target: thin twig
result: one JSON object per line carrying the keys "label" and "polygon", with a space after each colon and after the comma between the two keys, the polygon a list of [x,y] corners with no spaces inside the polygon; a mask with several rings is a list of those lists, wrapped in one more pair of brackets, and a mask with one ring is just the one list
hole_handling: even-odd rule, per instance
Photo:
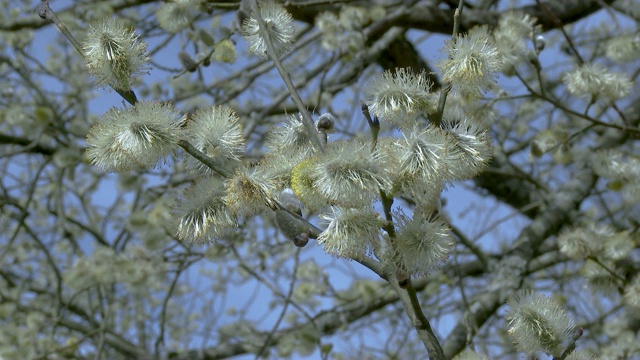
{"label": "thin twig", "polygon": [[[49,21],[54,24],[71,43],[81,56],[85,58],[82,46],[75,38],[68,29],[57,17],[52,9],[50,8],[48,0],[41,0],[41,4],[38,9],[38,13],[41,18]],[[120,90],[112,87],[121,97],[132,105],[136,105],[137,99],[135,92],[131,89],[125,90]]]}
{"label": "thin twig", "polygon": [[[432,116],[431,120],[433,124],[438,128],[441,124],[447,97],[451,89],[451,83],[443,83],[438,103],[438,107],[436,113]],[[461,15],[463,10],[464,4],[464,0],[459,0],[459,4],[454,13],[454,21],[452,35],[452,41],[456,42],[455,41],[459,31]]]}
{"label": "thin twig", "polygon": [[202,163],[220,175],[226,178],[230,175],[223,169],[218,167],[212,159],[203,153],[190,143],[186,140],[179,140],[177,145],[182,148],[189,154]]}
{"label": "thin twig", "polygon": [[577,340],[583,335],[583,330],[580,326],[576,331],[570,343],[567,347],[565,351],[563,352],[559,358],[553,358],[553,360],[563,360],[567,358],[575,349]]}
{"label": "thin twig", "polygon": [[258,2],[254,0],[252,4],[253,14],[255,16],[258,23],[267,48],[267,54],[274,63],[279,73],[290,93],[293,101],[300,112],[304,124],[309,134],[312,141],[319,151],[324,151],[324,145],[320,139],[320,135],[315,129],[314,122],[308,110],[299,95],[295,86],[292,81],[290,74],[286,70],[280,61],[275,50],[267,25],[263,18],[261,17]]}
{"label": "thin twig", "polygon": [[254,359],[257,360],[260,358],[270,344],[271,340],[274,336],[277,330],[285,316],[288,309],[289,304],[293,303],[292,298],[295,287],[296,280],[299,263],[300,253],[300,249],[296,249],[296,255],[294,258],[293,272],[292,277],[287,295],[282,309],[278,318],[273,326],[259,352],[257,352]]}
{"label": "thin twig", "polygon": [[371,132],[372,140],[372,152],[376,148],[378,136],[380,129],[380,123],[376,114],[372,120],[368,106],[365,102],[361,100],[361,109],[364,116],[368,123]]}
{"label": "thin twig", "polygon": [[405,289],[401,288],[399,284],[395,281],[390,281],[390,283],[402,302],[405,308],[405,311],[413,323],[413,325],[417,331],[419,336],[428,352],[429,358],[432,360],[445,360],[446,358],[443,350],[430,325],[429,321],[423,313],[419,302],[415,288],[411,284]]}

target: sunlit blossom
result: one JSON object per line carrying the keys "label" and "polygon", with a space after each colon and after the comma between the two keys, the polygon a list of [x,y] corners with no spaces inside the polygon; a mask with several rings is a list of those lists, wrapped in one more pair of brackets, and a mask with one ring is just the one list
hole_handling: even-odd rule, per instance
{"label": "sunlit blossom", "polygon": [[[234,168],[238,166],[245,152],[245,142],[242,128],[238,117],[232,109],[226,106],[213,106],[199,109],[192,117],[188,124],[186,133],[189,140],[195,147],[209,157],[219,167],[230,173]],[[191,167],[202,173],[210,175],[213,174],[213,170],[195,159],[190,158],[189,163]]]}
{"label": "sunlit blossom", "polygon": [[523,291],[509,300],[508,304],[510,308],[506,318],[509,334],[513,340],[518,350],[529,354],[541,351],[558,357],[564,349],[564,345],[569,339],[575,323],[555,301],[541,294],[530,291]]}
{"label": "sunlit blossom", "polygon": [[442,73],[442,80],[450,84],[465,98],[470,99],[479,98],[485,92],[495,86],[497,73],[500,69],[501,65],[500,53],[490,36],[487,26],[478,26],[473,28],[465,35],[459,35],[447,44],[448,54],[447,58],[439,63],[438,67]]}
{"label": "sunlit blossom", "polygon": [[366,97],[370,112],[378,116],[382,119],[388,121],[397,126],[404,127],[412,125],[412,119],[426,111],[429,105],[430,93],[429,93],[431,85],[427,79],[425,72],[413,73],[409,68],[398,68],[393,71],[386,71],[370,81],[365,90]]}
{"label": "sunlit blossom", "polygon": [[155,102],[137,102],[135,106],[128,107],[123,110],[113,108],[102,116],[102,120],[96,123],[90,130],[87,136],[86,147],[86,155],[90,162],[106,171],[125,171],[146,169],[155,165],[161,157],[166,156],[174,150],[178,137],[180,115],[172,105]]}
{"label": "sunlit blossom", "polygon": [[354,209],[356,208],[347,209],[336,207],[332,207],[330,212],[320,215],[320,218],[328,223],[327,227],[320,235],[317,240],[327,253],[339,257],[357,259],[362,259],[370,249],[373,241],[377,238],[380,228],[384,223],[377,213],[368,208]]}
{"label": "sunlit blossom", "polygon": [[271,1],[256,2],[259,15],[264,21],[266,28],[261,29],[255,13],[251,13],[249,18],[245,20],[242,26],[242,33],[249,46],[250,52],[263,58],[267,58],[267,41],[271,41],[275,52],[276,56],[280,57],[288,51],[296,36],[295,28],[292,23],[293,18],[282,5]]}
{"label": "sunlit blossom", "polygon": [[109,17],[90,26],[88,35],[83,44],[83,49],[88,72],[94,76],[99,86],[109,86],[118,90],[129,90],[136,77],[149,69],[148,64],[150,60],[146,50],[146,44],[135,34],[134,30],[125,25],[124,21]]}

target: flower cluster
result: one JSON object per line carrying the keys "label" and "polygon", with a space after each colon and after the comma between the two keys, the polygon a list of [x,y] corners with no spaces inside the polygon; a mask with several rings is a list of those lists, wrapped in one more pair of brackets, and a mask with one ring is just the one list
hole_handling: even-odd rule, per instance
{"label": "flower cluster", "polygon": [[[197,149],[209,157],[219,169],[223,169],[228,173],[232,172],[240,163],[245,151],[245,144],[244,135],[238,117],[232,109],[226,106],[212,106],[205,108],[201,108],[192,116],[191,121],[187,123],[186,135]],[[191,157],[189,161],[190,166],[198,172],[203,174],[210,175],[214,174],[213,170]]]}
{"label": "flower cluster", "polygon": [[129,107],[123,110],[113,108],[102,116],[102,120],[96,123],[90,130],[87,136],[86,147],[86,155],[90,162],[105,171],[121,172],[126,171],[147,169],[155,165],[161,157],[166,156],[174,150],[178,137],[180,115],[172,105],[156,102],[137,102],[135,106]]}
{"label": "flower cluster", "polygon": [[640,56],[640,33],[633,33],[614,37],[609,40],[606,47],[606,56],[614,61],[621,63],[629,62],[638,59]]}
{"label": "flower cluster", "polygon": [[208,177],[202,179],[188,188],[184,192],[182,200],[178,202],[175,208],[175,213],[177,217],[176,232],[178,237],[182,240],[192,242],[204,242],[222,235],[234,225],[233,217],[223,200],[225,193],[225,189],[223,181],[216,177]]}
{"label": "flower cluster", "polygon": [[541,351],[558,357],[563,350],[563,346],[570,338],[574,325],[573,321],[555,301],[541,294],[530,291],[524,291],[507,301],[510,308],[506,318],[508,325],[508,333],[512,338],[518,350],[529,354]]}
{"label": "flower cluster", "polygon": [[431,85],[427,79],[424,71],[416,74],[407,68],[398,68],[393,71],[386,71],[380,75],[371,80],[365,89],[366,99],[370,112],[395,125],[402,128],[411,127],[415,122],[416,117],[426,111],[429,104],[430,96],[430,89]]}
{"label": "flower cluster", "polygon": [[391,184],[390,175],[386,168],[385,156],[379,152],[371,152],[369,145],[358,141],[338,141],[328,144],[325,153],[318,154],[295,168],[292,177],[292,187],[302,202],[312,198],[313,194],[317,194],[328,203],[348,207],[360,207],[369,206],[377,196],[381,189],[389,189]]}
{"label": "flower cluster", "polygon": [[327,253],[335,256],[354,259],[362,259],[366,255],[377,238],[379,233],[379,228],[383,225],[383,221],[375,211],[365,208],[348,208],[332,207],[329,213],[323,214],[319,217],[328,223],[327,227],[318,237],[317,242],[322,245]]}
{"label": "flower cluster", "polygon": [[502,71],[507,74],[512,74],[515,66],[520,62],[528,58],[528,50],[526,44],[526,40],[531,40],[534,34],[540,32],[539,26],[534,26],[537,19],[527,14],[516,12],[504,12],[501,16],[497,27],[493,33],[493,37],[502,62]]}
{"label": "flower cluster", "polygon": [[447,44],[448,57],[439,63],[437,67],[441,70],[443,81],[448,83],[466,99],[477,99],[486,91],[493,88],[495,84],[495,78],[502,65],[502,61],[498,49],[489,34],[489,29],[485,26],[473,27],[467,35],[459,35]]}
{"label": "flower cluster", "polygon": [[414,218],[410,218],[401,212],[396,212],[395,216],[398,228],[395,240],[393,244],[395,251],[395,262],[400,269],[409,273],[420,274],[424,275],[445,262],[454,244],[448,228],[443,220],[434,214],[414,214]]}
{"label": "flower cluster", "polygon": [[566,73],[563,77],[563,81],[571,94],[581,97],[586,97],[592,99],[603,99],[611,101],[619,99],[628,95],[632,87],[632,83],[628,76],[622,73],[610,72],[605,68],[598,64],[583,64],[573,70]]}
{"label": "flower cluster", "polygon": [[366,40],[362,31],[365,25],[385,15],[385,9],[380,6],[373,6],[363,7],[346,5],[341,8],[338,14],[331,12],[324,12],[315,17],[315,22],[316,26],[320,31],[322,35],[322,39],[321,43],[324,48],[330,51],[335,51],[339,50],[349,54],[354,54],[363,48]]}
{"label": "flower cluster", "polygon": [[174,0],[169,2],[162,2],[156,13],[156,15],[159,25],[164,29],[172,33],[176,33],[192,24],[197,14],[196,14],[195,9],[197,9],[201,1],[197,0]]}
{"label": "flower cluster", "polygon": [[88,35],[83,45],[84,55],[88,72],[94,76],[99,86],[110,86],[117,90],[129,90],[136,76],[146,72],[150,59],[146,51],[146,44],[140,40],[133,30],[125,25],[124,21],[113,18],[106,18],[90,27]]}
{"label": "flower cluster", "polygon": [[[268,47],[267,42],[270,42],[275,52],[275,56],[280,57],[288,51],[296,36],[295,28],[292,23],[293,18],[282,5],[271,1],[260,2],[257,6],[257,15],[254,8],[254,10],[242,25],[242,33],[249,46],[250,52],[260,57],[267,58],[267,51]],[[262,18],[267,28],[261,28],[257,16]]]}

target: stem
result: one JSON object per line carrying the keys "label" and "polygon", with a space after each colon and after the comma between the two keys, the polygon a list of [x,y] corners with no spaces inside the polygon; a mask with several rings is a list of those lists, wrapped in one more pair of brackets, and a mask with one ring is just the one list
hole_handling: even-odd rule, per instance
{"label": "stem", "polygon": [[[438,103],[438,107],[436,112],[433,116],[431,120],[436,127],[439,127],[441,123],[443,115],[447,97],[451,89],[451,83],[445,83],[442,88],[439,99]],[[452,41],[455,41],[457,35],[459,30],[461,14],[463,9],[464,4],[464,0],[459,0],[459,4],[454,13],[454,21],[452,35]]]}
{"label": "stem", "polygon": [[[82,45],[75,38],[67,28],[57,17],[52,9],[50,8],[48,0],[41,0],[41,4],[38,9],[38,13],[41,18],[49,21],[55,25],[70,42],[82,57],[85,58],[84,53],[82,49]],[[135,93],[131,89],[125,90],[120,90],[112,87],[121,97],[132,105],[133,105],[137,102],[137,98]]]}
{"label": "stem", "polygon": [[324,146],[315,128],[314,122],[304,103],[300,97],[295,86],[292,81],[290,75],[283,66],[278,57],[268,30],[268,26],[260,14],[258,3],[254,0],[252,4],[253,14],[255,16],[258,23],[267,48],[267,54],[274,63],[279,73],[290,93],[293,101],[299,110],[302,117],[303,123],[307,129],[311,139],[318,150],[322,151],[324,150]]}
{"label": "stem", "polygon": [[391,279],[389,282],[404,305],[405,311],[411,320],[413,325],[417,331],[419,336],[428,352],[429,359],[434,360],[445,360],[446,358],[443,350],[430,325],[429,321],[423,313],[415,290],[411,284],[405,289],[401,288],[397,281]]}
{"label": "stem", "polygon": [[186,140],[179,140],[177,145],[182,148],[189,154],[199,161],[223,177],[226,178],[230,176],[225,170],[218,168],[211,158],[210,158],[203,153]]}
{"label": "stem", "polygon": [[565,351],[563,352],[559,358],[555,358],[552,360],[563,360],[567,358],[575,349],[577,340],[583,335],[583,330],[580,326],[576,331],[570,343],[567,347]]}
{"label": "stem", "polygon": [[376,147],[377,143],[378,136],[380,129],[380,123],[376,114],[372,120],[368,106],[365,102],[361,100],[361,108],[362,112],[366,119],[370,128],[372,139],[372,151],[374,151]]}

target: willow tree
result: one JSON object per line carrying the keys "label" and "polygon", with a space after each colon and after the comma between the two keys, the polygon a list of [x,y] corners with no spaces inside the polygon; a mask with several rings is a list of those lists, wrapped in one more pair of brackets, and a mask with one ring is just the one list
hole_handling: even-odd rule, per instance
{"label": "willow tree", "polygon": [[1,1],[5,10],[0,16],[2,92],[0,113],[1,183],[0,356],[4,359],[216,359],[237,356],[256,357],[485,359],[513,358],[519,353],[553,359],[625,359],[640,353],[639,148],[640,101],[633,85],[640,72],[640,4],[636,1],[587,0],[518,2],[491,0],[447,1],[230,1],[182,0],[164,1],[110,0],[72,3]]}

